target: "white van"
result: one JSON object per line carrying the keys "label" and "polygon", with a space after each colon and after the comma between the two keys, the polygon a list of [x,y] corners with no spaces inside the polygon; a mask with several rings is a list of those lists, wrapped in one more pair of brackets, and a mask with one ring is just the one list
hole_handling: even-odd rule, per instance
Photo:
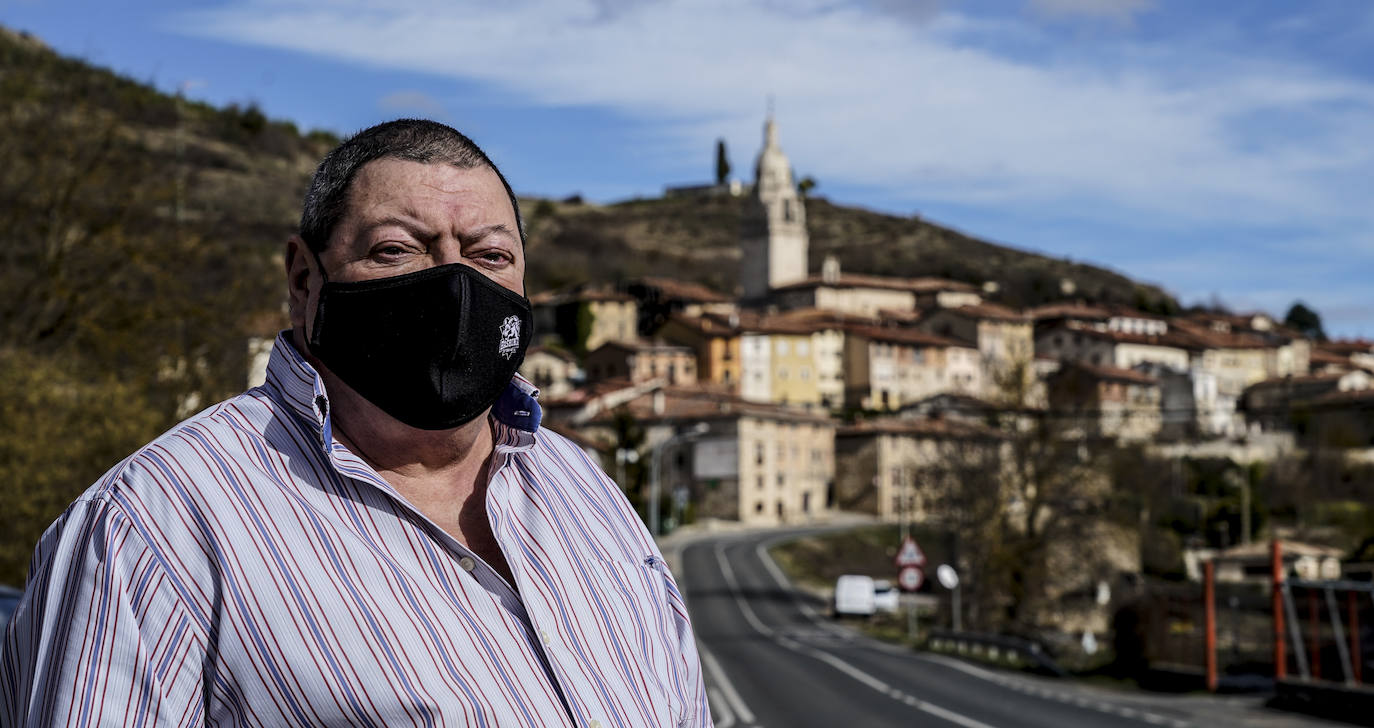
{"label": "white van", "polygon": [[874,581],[874,602],[875,610],[890,613],[895,613],[899,611],[899,592],[890,581],[883,579]]}
{"label": "white van", "polygon": [[834,616],[839,617],[847,615],[864,616],[871,616],[876,612],[874,582],[871,577],[863,575],[841,575],[837,580],[834,595]]}

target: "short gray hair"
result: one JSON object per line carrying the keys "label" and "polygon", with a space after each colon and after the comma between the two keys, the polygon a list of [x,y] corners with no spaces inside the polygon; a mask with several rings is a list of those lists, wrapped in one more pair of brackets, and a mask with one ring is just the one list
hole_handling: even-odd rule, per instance
{"label": "short gray hair", "polygon": [[444,124],[428,120],[400,119],[373,126],[352,136],[326,155],[316,170],[304,201],[298,233],[316,255],[325,249],[334,229],[346,211],[351,182],[360,168],[369,162],[384,158],[393,158],[424,163],[447,163],[466,170],[485,165],[497,174],[506,192],[515,215],[520,241],[524,243],[525,233],[516,198],[507,180],[482,150],[466,136]]}

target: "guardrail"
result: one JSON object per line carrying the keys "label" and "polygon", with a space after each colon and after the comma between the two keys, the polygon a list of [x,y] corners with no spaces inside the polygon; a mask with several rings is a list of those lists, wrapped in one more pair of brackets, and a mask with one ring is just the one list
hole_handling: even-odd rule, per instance
{"label": "guardrail", "polygon": [[930,649],[964,655],[969,655],[995,661],[1018,661],[1062,678],[1070,674],[1055,662],[1038,642],[1017,637],[984,633],[962,632],[939,629],[930,629],[927,643]]}

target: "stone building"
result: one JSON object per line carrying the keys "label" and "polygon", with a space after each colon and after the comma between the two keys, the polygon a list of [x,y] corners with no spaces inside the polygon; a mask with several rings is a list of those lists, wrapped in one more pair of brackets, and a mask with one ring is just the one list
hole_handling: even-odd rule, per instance
{"label": "stone building", "polygon": [[888,417],[862,421],[839,428],[835,436],[835,504],[838,509],[872,514],[886,521],[907,520],[917,523],[938,517],[944,495],[938,483],[960,462],[995,462],[1002,439],[1000,434],[980,424],[952,419]]}
{"label": "stone building", "polygon": [[660,343],[615,341],[604,344],[586,356],[586,373],[589,383],[615,379],[625,379],[634,383],[660,379],[671,385],[678,386],[692,385],[697,382],[697,364],[695,352],[687,347]]}
{"label": "stone building", "polygon": [[844,351],[845,407],[869,410],[893,410],[940,392],[978,393],[983,386],[979,350],[958,341],[915,330],[872,326],[850,326],[845,328]]}
{"label": "stone building", "polygon": [[536,343],[544,343],[551,336],[565,349],[578,352],[590,352],[611,341],[632,342],[638,338],[638,305],[633,297],[604,285],[589,285],[556,292],[545,292],[531,297],[534,319]]}
{"label": "stone building", "polygon": [[[695,519],[716,518],[758,525],[805,523],[824,515],[829,510],[828,501],[834,477],[835,423],[827,417],[773,404],[746,401],[734,395],[692,389],[666,388],[633,398],[588,420],[580,429],[591,439],[604,441],[614,434],[610,428],[616,416],[630,415],[647,433],[641,457],[652,459],[659,444],[663,498],[678,498]],[[686,435],[670,444],[670,437]]]}
{"label": "stone building", "polygon": [[822,265],[821,274],[775,288],[768,299],[780,309],[819,309],[864,316],[877,316],[885,311],[910,312],[924,308],[951,308],[982,303],[982,298],[977,287],[967,283],[932,277],[905,278],[841,273],[839,260],[828,255]]}
{"label": "stone building", "polygon": [[674,313],[657,331],[656,336],[666,342],[691,348],[696,353],[698,382],[719,385],[738,392],[741,378],[739,314],[724,316],[705,313],[694,316]]}
{"label": "stone building", "polygon": [[1309,401],[1335,393],[1367,391],[1374,387],[1374,380],[1368,372],[1358,369],[1345,372],[1273,378],[1256,383],[1246,388],[1242,397],[1242,407],[1248,424],[1264,432],[1292,431],[1296,419],[1306,420],[1310,418],[1306,405]]}
{"label": "stone building", "polygon": [[1191,365],[1190,349],[1194,344],[1193,340],[1178,334],[1136,333],[1088,325],[1077,321],[1066,321],[1036,329],[1035,354],[1064,361],[1081,362],[1090,365],[1129,369],[1143,363],[1153,364],[1179,371],[1187,371]]}
{"label": "stone building", "polygon": [[565,395],[572,391],[582,378],[583,374],[576,361],[568,352],[558,349],[545,346],[534,346],[529,348],[519,369],[520,374],[540,389],[541,396],[557,398]]}
{"label": "stone building", "polygon": [[1090,438],[1108,438],[1139,441],[1154,438],[1161,429],[1161,397],[1159,383],[1155,378],[1137,371],[1074,362],[1066,364],[1047,382],[1050,414],[1065,431]]}

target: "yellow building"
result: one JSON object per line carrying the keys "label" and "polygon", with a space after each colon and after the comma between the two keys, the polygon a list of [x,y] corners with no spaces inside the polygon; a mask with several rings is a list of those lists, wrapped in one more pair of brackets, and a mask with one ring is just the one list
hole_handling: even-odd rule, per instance
{"label": "yellow building", "polygon": [[738,317],[730,315],[703,314],[698,316],[672,315],[658,330],[656,336],[666,342],[691,348],[696,353],[698,381],[707,384],[722,385],[733,391],[738,391],[740,379],[740,343]]}

